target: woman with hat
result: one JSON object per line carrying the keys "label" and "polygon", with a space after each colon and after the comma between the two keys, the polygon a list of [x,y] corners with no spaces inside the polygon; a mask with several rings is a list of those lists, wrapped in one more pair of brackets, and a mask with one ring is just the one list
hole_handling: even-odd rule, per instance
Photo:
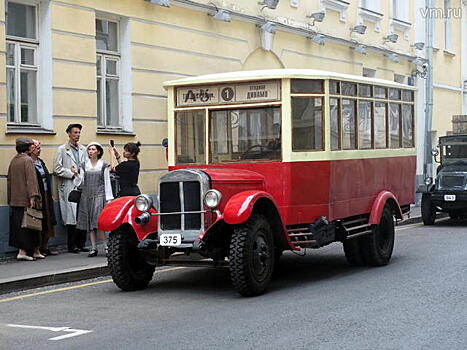
{"label": "woman with hat", "polygon": [[101,159],[103,155],[103,148],[98,142],[92,142],[87,145],[86,151],[89,159],[80,167],[80,172],[76,169],[73,170],[75,176],[74,183],[82,192],[78,208],[77,229],[89,231],[92,248],[87,257],[96,257],[98,253],[97,246],[97,234],[99,234],[101,240],[105,242],[106,239],[103,231],[98,231],[97,226],[98,216],[107,202],[113,199],[110,178],[110,172],[109,164]]}
{"label": "woman with hat", "polygon": [[[21,227],[25,209],[29,207],[35,208],[39,208],[41,199],[34,165],[30,156],[33,146],[33,140],[28,137],[20,137],[16,139],[16,148],[17,154],[12,160],[8,168],[7,185],[7,193],[8,203],[11,208],[9,245],[18,248],[17,260],[31,261],[44,258],[39,249],[41,242],[41,232]],[[28,255],[26,251],[33,251],[33,256]]]}

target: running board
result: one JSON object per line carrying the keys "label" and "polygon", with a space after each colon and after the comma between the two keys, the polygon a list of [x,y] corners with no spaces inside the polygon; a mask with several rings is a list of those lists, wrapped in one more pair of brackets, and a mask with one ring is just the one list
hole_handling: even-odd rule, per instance
{"label": "running board", "polygon": [[214,268],[223,267],[228,267],[229,262],[227,261],[217,261],[215,262],[210,259],[205,259],[207,260],[192,261],[194,260],[163,260],[157,265],[162,266],[171,266],[194,267],[210,267]]}

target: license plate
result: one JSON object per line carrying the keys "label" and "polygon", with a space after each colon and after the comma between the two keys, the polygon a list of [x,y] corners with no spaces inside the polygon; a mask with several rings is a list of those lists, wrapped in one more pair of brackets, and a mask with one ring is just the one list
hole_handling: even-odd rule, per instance
{"label": "license plate", "polygon": [[455,201],[456,199],[456,195],[444,195],[444,200],[447,201]]}
{"label": "license plate", "polygon": [[160,237],[160,245],[163,246],[177,246],[181,245],[182,241],[182,239],[181,234],[161,234]]}

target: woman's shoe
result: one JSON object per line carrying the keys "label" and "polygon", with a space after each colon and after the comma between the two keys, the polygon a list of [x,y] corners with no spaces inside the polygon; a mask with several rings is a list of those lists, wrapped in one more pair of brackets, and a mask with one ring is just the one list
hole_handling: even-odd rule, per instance
{"label": "woman's shoe", "polygon": [[27,255],[19,254],[18,254],[16,258],[18,259],[16,260],[25,261],[33,261],[36,260],[32,257]]}
{"label": "woman's shoe", "polygon": [[98,253],[98,250],[96,249],[92,249],[88,255],[88,257],[96,257]]}
{"label": "woman's shoe", "polygon": [[33,258],[40,259],[44,259],[45,257],[45,256],[39,253],[34,253],[33,256]]}

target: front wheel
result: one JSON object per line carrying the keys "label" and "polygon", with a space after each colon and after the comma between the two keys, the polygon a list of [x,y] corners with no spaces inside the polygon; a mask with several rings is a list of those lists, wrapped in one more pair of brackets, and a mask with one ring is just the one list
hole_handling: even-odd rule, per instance
{"label": "front wheel", "polygon": [[232,283],[239,293],[244,296],[255,296],[264,293],[270,282],[273,272],[275,255],[272,231],[269,224],[264,216],[260,215],[253,215],[247,222],[236,226],[231,238],[229,258],[229,263],[230,275]]}
{"label": "front wheel", "polygon": [[146,288],[151,280],[156,267],[148,265],[137,248],[137,242],[135,233],[128,229],[120,228],[111,232],[109,237],[107,258],[110,271],[114,283],[121,289],[125,291],[129,291],[140,290]]}
{"label": "front wheel", "polygon": [[431,195],[429,194],[424,193],[422,196],[421,208],[422,220],[425,226],[426,225],[432,225],[435,223],[436,213],[436,209],[434,205],[432,204],[431,199]]}

